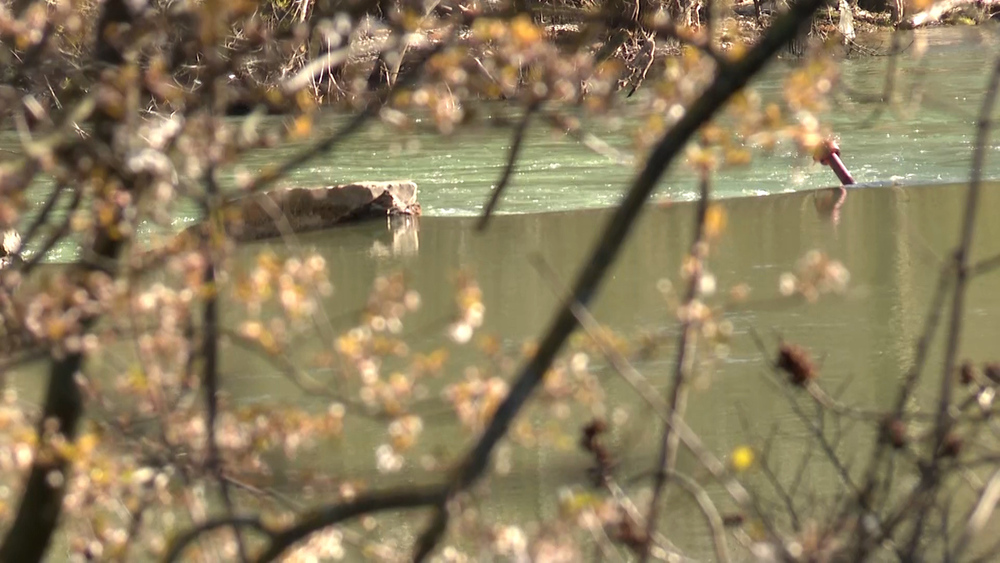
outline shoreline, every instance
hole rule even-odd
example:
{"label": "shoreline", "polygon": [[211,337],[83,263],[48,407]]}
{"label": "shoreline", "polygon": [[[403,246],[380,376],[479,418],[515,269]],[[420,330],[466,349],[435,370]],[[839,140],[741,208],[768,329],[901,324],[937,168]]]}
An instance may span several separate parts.
{"label": "shoreline", "polygon": [[[274,38],[267,47],[275,53],[273,61],[246,56],[234,69],[227,86],[231,90],[225,114],[238,117],[262,110],[271,115],[293,114],[298,104],[291,93],[303,87],[311,94],[313,106],[329,107],[352,102],[351,81],[374,77],[373,69],[391,39],[384,25],[369,17],[361,20],[352,30],[341,67],[333,71],[306,72],[331,53],[316,52],[315,39]],[[934,27],[977,26],[1000,21],[1000,0],[941,0],[925,11],[904,16],[896,25],[890,12],[871,12],[854,5],[846,18],[833,6],[820,11],[814,20],[808,36],[789,49],[781,58],[799,58],[810,46],[838,44],[843,57],[885,56],[889,52],[881,45],[868,44],[872,35]],[[14,85],[4,75],[0,95],[32,96],[41,106],[59,106],[70,102],[81,86],[70,77],[60,76],[63,68],[83,69],[78,78],[85,80],[89,49],[78,45],[73,51],[58,43],[52,47],[59,53],[19,74]],[[639,37],[644,34],[621,31],[598,37],[580,49],[595,51],[617,44],[606,56],[623,64],[624,70],[618,88],[628,90],[626,76],[640,65],[649,64],[680,55],[682,51],[680,41]],[[735,45],[753,42],[774,16],[752,0],[740,0],[716,12],[712,45],[719,54],[726,54]],[[396,72],[400,72],[410,63],[442,40],[441,33],[430,29],[408,36]],[[541,29],[543,38],[557,44],[579,40],[582,23],[542,17],[536,23]],[[178,87],[185,89],[197,82],[197,69],[182,66],[170,75]],[[654,42],[652,60],[638,61],[641,41]],[[151,100],[153,111],[170,111],[168,105]],[[692,36],[694,42],[704,42],[703,28],[698,27]],[[276,34],[280,22],[271,22],[271,32]]]}

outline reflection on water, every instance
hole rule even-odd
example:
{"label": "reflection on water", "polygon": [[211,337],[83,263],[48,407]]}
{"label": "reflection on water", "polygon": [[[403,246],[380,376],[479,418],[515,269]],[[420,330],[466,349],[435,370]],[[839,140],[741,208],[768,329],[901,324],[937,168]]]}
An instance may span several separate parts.
{"label": "reflection on water", "polygon": [[415,256],[419,251],[419,217],[411,215],[387,216],[387,227],[392,241],[386,242],[379,240],[374,241],[369,252],[372,257],[381,258],[402,257]]}

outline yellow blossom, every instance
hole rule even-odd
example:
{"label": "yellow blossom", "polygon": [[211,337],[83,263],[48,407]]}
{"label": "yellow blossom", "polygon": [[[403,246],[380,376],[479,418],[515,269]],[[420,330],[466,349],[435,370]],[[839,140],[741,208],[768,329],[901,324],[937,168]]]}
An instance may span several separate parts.
{"label": "yellow blossom", "polygon": [[730,457],[730,462],[734,470],[739,472],[747,470],[753,464],[755,457],[754,451],[748,446],[740,446],[734,449]]}

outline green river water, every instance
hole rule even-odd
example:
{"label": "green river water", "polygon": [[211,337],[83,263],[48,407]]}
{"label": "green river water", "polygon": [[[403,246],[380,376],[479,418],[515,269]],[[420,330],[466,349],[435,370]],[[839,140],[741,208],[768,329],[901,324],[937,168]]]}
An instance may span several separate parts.
{"label": "green river water", "polygon": [[[920,110],[890,113],[866,124],[874,106],[861,103],[862,95],[880,93],[888,58],[851,59],[843,64],[844,80],[855,92],[841,92],[829,118],[841,140],[845,163],[859,181],[880,185],[849,190],[836,222],[817,210],[817,200],[831,195],[836,180],[830,171],[797,156],[791,148],[757,158],[751,168],[721,171],[713,184],[714,194],[725,199],[728,224],[708,262],[721,292],[740,282],[752,287],[749,303],[726,314],[735,329],[728,355],[711,366],[709,387],[692,392],[687,419],[709,447],[724,457],[736,445],[758,441],[777,423],[789,436],[775,444],[774,465],[792,464],[804,448],[803,431],[780,394],[766,383],[764,362],[748,334],[754,328],[768,339],[781,335],[813,350],[822,360],[824,383],[832,388],[850,379],[845,398],[875,409],[893,402],[900,376],[909,366],[939,269],[958,237],[976,115],[985,87],[987,66],[1000,51],[996,28],[920,30],[929,46],[919,61],[910,50],[901,58],[900,93],[923,92]],[[380,221],[299,236],[297,243],[326,257],[336,292],[323,304],[331,319],[344,319],[365,298],[376,276],[402,269],[424,303],[407,327],[431,327],[414,332],[414,347],[430,349],[446,341],[438,318],[452,307],[451,277],[459,268],[473,272],[482,287],[486,312],[483,330],[510,344],[541,336],[558,302],[550,286],[528,259],[539,254],[566,283],[575,275],[634,173],[634,168],[616,164],[568,139],[537,129],[528,139],[521,165],[493,223],[485,233],[473,232],[474,220],[500,171],[509,141],[509,129],[482,127],[447,138],[418,134],[405,136],[370,127],[325,161],[315,162],[294,173],[289,182],[296,185],[407,178],[417,182],[424,215],[411,227],[391,229]],[[600,321],[627,333],[640,329],[676,331],[676,318],[656,286],[663,278],[678,284],[680,264],[693,232],[693,204],[649,206],[605,282],[592,310]],[[588,460],[571,442],[566,448],[516,449],[511,473],[493,480],[492,494],[480,507],[491,519],[506,522],[525,515],[553,515],[560,487],[585,485]],[[813,248],[841,261],[851,274],[849,292],[810,305],[785,303],[779,299],[779,277]],[[962,358],[1000,360],[1000,271],[976,279],[970,290]],[[230,347],[223,348],[226,390],[240,401],[276,398],[321,406],[323,401],[295,389],[272,367]],[[608,373],[610,399],[632,413],[622,434],[636,439],[628,449],[614,441],[626,475],[651,469],[661,426],[633,393]],[[401,476],[375,476],[374,448],[385,440],[384,431],[359,421],[323,462],[346,474],[388,484]],[[1000,134],[990,144],[973,258],[1000,254]],[[702,518],[689,500],[676,494],[662,524],[671,539],[695,557],[711,557]],[[425,429],[422,446],[453,460],[464,453],[470,439],[448,427]],[[660,200],[692,200],[696,183],[677,165],[656,194]],[[674,358],[670,353],[639,366],[652,384],[665,393]],[[777,92],[786,64],[778,63],[756,84],[765,95]],[[622,133],[604,123],[592,128],[611,142],[624,144]],[[319,340],[303,342],[297,356],[304,358],[330,345]],[[290,148],[259,155],[250,167],[281,159]],[[682,454],[679,470],[699,474],[694,461]],[[826,473],[820,467],[811,486],[822,489]],[[332,116],[320,128],[332,130],[342,121]],[[938,346],[929,365],[941,365]],[[281,252],[285,242],[263,243]],[[30,391],[34,384],[26,377],[20,383]],[[527,416],[542,417],[546,411],[535,409]]]}

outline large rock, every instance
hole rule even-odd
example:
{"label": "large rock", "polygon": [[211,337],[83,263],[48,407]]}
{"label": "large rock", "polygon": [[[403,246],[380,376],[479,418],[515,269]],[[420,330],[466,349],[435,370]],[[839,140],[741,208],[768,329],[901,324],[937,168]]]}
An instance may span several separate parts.
{"label": "large rock", "polygon": [[354,221],[385,217],[389,215],[419,215],[420,207],[416,200],[417,186],[413,181],[395,181],[391,182],[370,182],[314,188],[285,188],[236,199],[227,204],[227,232],[237,241],[250,241],[276,237],[287,231],[298,233],[319,230]]}

